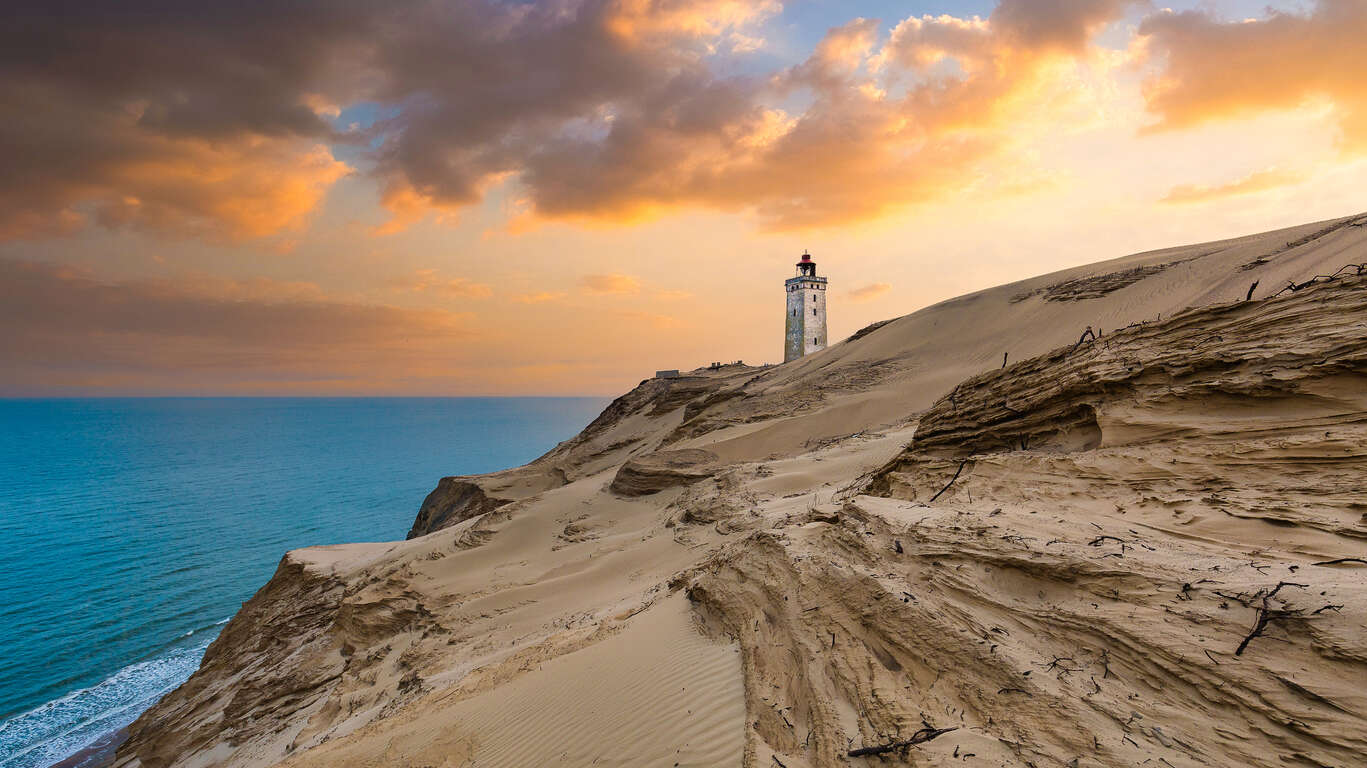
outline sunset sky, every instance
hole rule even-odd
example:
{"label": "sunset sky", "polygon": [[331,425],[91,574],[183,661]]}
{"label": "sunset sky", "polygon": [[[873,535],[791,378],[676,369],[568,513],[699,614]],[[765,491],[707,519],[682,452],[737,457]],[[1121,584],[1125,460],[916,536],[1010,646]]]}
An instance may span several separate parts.
{"label": "sunset sky", "polygon": [[781,362],[785,280],[805,248],[830,280],[831,338],[971,290],[1147,249],[1244,234],[1367,210],[1367,3],[1362,0],[1131,2],[1124,0],[791,0],[324,1],[213,3],[20,1],[0,34],[0,395],[320,394],[331,395],[618,394],[659,368],[688,368],[714,361]]}

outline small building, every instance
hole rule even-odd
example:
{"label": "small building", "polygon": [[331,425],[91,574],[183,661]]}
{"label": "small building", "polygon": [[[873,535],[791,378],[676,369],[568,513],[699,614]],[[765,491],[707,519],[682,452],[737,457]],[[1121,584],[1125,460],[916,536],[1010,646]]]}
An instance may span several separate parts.
{"label": "small building", "polygon": [[823,349],[827,346],[827,321],[826,304],[827,278],[816,276],[816,264],[809,253],[805,251],[797,265],[797,276],[786,280],[787,308],[785,339],[785,363]]}
{"label": "small building", "polygon": [[680,371],[676,369],[672,369],[670,370],[658,370],[655,374],[655,378],[660,379],[671,379],[680,377]]}

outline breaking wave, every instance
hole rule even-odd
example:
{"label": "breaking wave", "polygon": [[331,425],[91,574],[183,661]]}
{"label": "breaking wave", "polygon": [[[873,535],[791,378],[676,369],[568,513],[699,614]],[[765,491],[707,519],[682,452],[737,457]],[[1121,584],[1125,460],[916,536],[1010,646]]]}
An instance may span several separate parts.
{"label": "breaking wave", "polygon": [[190,631],[155,655],[125,667],[96,685],[74,691],[0,723],[0,768],[46,768],[91,746],[101,739],[127,726],[162,697],[185,681],[197,668],[207,648],[227,619],[211,625]]}

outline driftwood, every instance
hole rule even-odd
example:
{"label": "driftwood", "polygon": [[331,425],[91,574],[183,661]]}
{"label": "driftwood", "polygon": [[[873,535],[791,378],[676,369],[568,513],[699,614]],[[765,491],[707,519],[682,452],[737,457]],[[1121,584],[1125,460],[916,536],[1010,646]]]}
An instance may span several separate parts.
{"label": "driftwood", "polygon": [[1094,341],[1096,340],[1096,336],[1091,326],[1087,326],[1086,330],[1082,334],[1078,341],[1073,348],[1073,352],[1084,343],[1089,340]]}
{"label": "driftwood", "polygon": [[1319,566],[1328,566],[1347,563],[1359,563],[1367,566],[1367,559],[1352,557],[1345,557],[1336,559],[1312,563],[1312,565]]}
{"label": "driftwood", "polygon": [[1254,281],[1249,288],[1246,296],[1245,301],[1251,300],[1252,296],[1260,281]]}
{"label": "driftwood", "polygon": [[1003,362],[1001,367],[1004,369],[1006,366],[1009,353],[1010,352],[1004,352],[1003,355]]}
{"label": "driftwood", "polygon": [[949,489],[957,479],[968,462],[967,460],[963,460],[960,464],[954,475],[946,485],[929,500],[929,502],[933,502]]}
{"label": "driftwood", "polygon": [[957,727],[938,729],[931,727],[927,727],[916,732],[911,738],[906,740],[873,747],[868,747],[852,750],[846,754],[850,757],[856,757],[877,755],[906,750],[912,746],[930,741],[946,733],[957,730]]}

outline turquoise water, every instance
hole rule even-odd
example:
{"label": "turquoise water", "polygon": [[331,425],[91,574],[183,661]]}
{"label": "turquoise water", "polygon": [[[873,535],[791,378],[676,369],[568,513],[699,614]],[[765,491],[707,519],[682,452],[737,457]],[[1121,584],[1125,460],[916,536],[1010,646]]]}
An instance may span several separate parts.
{"label": "turquoise water", "polygon": [[527,462],[582,429],[607,402],[588,398],[289,399],[186,399],[0,400],[0,768],[43,768],[125,725],[193,672],[204,650],[228,618],[269,578],[284,551],[307,545],[403,539],[424,496],[442,475],[487,472]]}

